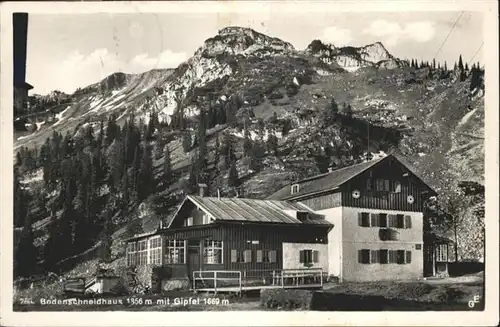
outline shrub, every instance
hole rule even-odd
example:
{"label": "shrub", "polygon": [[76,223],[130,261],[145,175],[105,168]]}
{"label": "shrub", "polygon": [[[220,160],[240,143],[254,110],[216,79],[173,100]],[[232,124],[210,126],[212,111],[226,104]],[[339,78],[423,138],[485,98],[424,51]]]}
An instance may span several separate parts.
{"label": "shrub", "polygon": [[452,302],[456,301],[462,296],[463,296],[464,292],[458,289],[448,286],[444,286],[439,288],[438,288],[435,293],[435,299],[436,299],[441,302]]}
{"label": "shrub", "polygon": [[275,289],[261,290],[260,299],[260,305],[265,308],[274,309],[295,309],[310,310],[311,308],[313,293],[312,291],[304,290],[297,290]]}

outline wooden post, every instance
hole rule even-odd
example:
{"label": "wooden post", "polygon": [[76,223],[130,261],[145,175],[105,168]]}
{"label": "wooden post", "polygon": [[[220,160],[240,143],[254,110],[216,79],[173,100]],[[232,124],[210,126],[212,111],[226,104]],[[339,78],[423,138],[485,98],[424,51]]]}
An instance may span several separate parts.
{"label": "wooden post", "polygon": [[217,293],[217,271],[214,271],[214,292]]}
{"label": "wooden post", "polygon": [[239,279],[240,292],[240,296],[242,296],[242,282],[241,271],[238,271]]}
{"label": "wooden post", "polygon": [[281,285],[283,289],[284,287],[284,273],[285,272],[281,271]]}
{"label": "wooden post", "polygon": [[193,271],[193,291],[196,292],[196,280],[195,273],[197,272]]}
{"label": "wooden post", "polygon": [[431,246],[432,252],[432,262],[433,272],[433,276],[436,276],[436,249],[435,245],[433,245]]}

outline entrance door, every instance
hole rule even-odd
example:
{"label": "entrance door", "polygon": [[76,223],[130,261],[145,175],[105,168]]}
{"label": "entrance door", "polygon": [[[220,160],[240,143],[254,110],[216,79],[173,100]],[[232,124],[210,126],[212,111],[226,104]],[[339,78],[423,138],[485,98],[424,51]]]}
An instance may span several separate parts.
{"label": "entrance door", "polygon": [[188,241],[187,252],[187,270],[189,279],[193,282],[193,272],[202,270],[201,257],[199,241],[198,242],[194,241]]}

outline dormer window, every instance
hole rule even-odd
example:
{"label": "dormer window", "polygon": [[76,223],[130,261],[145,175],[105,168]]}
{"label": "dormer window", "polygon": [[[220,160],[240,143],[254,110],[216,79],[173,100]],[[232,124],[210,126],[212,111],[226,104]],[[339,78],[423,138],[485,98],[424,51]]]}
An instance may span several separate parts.
{"label": "dormer window", "polygon": [[299,184],[295,184],[291,186],[291,194],[295,194],[299,192]]}
{"label": "dormer window", "polygon": [[297,219],[301,221],[304,221],[308,219],[309,218],[309,214],[308,212],[304,212],[298,211],[297,214]]}

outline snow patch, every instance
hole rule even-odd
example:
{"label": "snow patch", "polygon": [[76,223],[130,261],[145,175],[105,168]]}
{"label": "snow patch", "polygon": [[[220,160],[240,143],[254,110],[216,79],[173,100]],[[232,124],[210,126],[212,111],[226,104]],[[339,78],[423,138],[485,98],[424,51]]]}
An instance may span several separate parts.
{"label": "snow patch", "polygon": [[477,108],[476,108],[472,110],[471,111],[464,115],[458,124],[459,127],[465,124],[477,110]]}
{"label": "snow patch", "polygon": [[37,130],[44,124],[47,122],[44,121],[42,122],[36,122]]}
{"label": "snow patch", "polygon": [[55,118],[58,120],[52,125],[54,126],[60,123],[64,116],[65,112],[71,108],[71,105],[67,107],[67,108],[60,112],[55,115]]}

